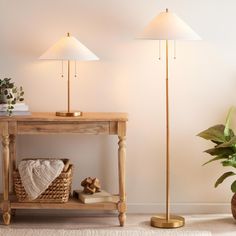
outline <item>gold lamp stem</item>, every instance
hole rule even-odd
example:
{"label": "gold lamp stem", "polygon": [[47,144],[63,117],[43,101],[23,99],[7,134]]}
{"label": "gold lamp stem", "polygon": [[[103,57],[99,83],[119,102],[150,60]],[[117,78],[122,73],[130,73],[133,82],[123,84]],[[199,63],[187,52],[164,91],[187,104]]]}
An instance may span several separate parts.
{"label": "gold lamp stem", "polygon": [[168,40],[166,40],[166,220],[168,221],[170,217],[169,209],[170,207],[170,185],[170,166],[169,147],[169,100],[168,75]]}
{"label": "gold lamp stem", "polygon": [[185,220],[183,217],[176,215],[171,215],[170,212],[170,157],[169,130],[169,79],[169,69],[168,40],[166,40],[166,212],[164,215],[160,215],[154,216],[151,219],[151,226],[161,228],[176,228],[181,227],[185,224]]}
{"label": "gold lamp stem", "polygon": [[[169,85],[168,81],[169,73],[169,62],[168,53],[169,55],[168,48],[168,40],[166,40],[166,221],[169,221],[170,217],[170,165],[169,146]],[[168,12],[168,8],[167,7],[166,12]]]}
{"label": "gold lamp stem", "polygon": [[[70,62],[68,59],[68,101],[67,108],[67,112],[70,113]],[[67,36],[68,37],[70,37],[70,33],[68,31]]]}
{"label": "gold lamp stem", "polygon": [[[71,117],[81,116],[82,114],[82,112],[80,111],[71,111],[70,106],[70,60],[68,60],[68,70],[67,87],[67,111],[60,112],[56,112],[56,116]],[[70,35],[71,34],[67,33],[67,37],[70,37]]]}
{"label": "gold lamp stem", "polygon": [[68,59],[68,101],[67,108],[67,112],[70,113],[70,62]]}

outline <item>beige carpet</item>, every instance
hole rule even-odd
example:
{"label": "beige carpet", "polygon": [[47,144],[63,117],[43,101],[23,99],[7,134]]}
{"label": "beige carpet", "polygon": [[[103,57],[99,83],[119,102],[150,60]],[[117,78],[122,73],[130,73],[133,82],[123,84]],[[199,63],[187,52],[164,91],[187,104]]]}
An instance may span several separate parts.
{"label": "beige carpet", "polygon": [[170,230],[162,230],[151,227],[149,224],[150,215],[127,215],[127,224],[123,228],[118,226],[118,218],[112,214],[108,214],[104,216],[91,214],[81,215],[76,215],[71,212],[62,212],[58,214],[53,213],[49,214],[42,211],[38,214],[37,214],[32,211],[27,214],[23,214],[20,212],[14,217],[10,226],[0,226],[0,236],[43,236],[94,236],[101,235],[108,236],[112,235],[117,236],[163,236],[211,236],[236,236],[236,225],[231,215],[189,215],[185,216],[186,222],[186,226],[182,228]]}
{"label": "beige carpet", "polygon": [[0,229],[0,235],[3,236],[211,236],[211,232],[191,231],[187,231],[183,230],[181,231],[174,231],[166,230],[168,231],[158,230],[153,230],[131,229],[125,229],[121,230],[113,229],[82,229],[72,230],[66,229],[68,230],[59,229],[61,230],[43,229]]}

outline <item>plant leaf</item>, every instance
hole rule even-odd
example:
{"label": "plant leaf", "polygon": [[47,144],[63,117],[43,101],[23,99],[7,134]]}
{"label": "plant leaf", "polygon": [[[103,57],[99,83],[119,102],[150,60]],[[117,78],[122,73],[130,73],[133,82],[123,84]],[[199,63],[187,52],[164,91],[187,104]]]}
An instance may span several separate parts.
{"label": "plant leaf", "polygon": [[236,136],[232,137],[229,141],[218,145],[217,147],[220,148],[232,147],[235,146],[236,142]]}
{"label": "plant leaf", "polygon": [[218,156],[217,156],[214,158],[204,163],[203,166],[211,162],[222,159],[226,159],[229,157],[224,155],[220,155]]}
{"label": "plant leaf", "polygon": [[224,134],[226,137],[230,136],[230,127],[232,115],[234,111],[234,107],[231,107],[227,115],[226,120],[224,132]]}
{"label": "plant leaf", "polygon": [[236,181],[235,181],[231,184],[231,188],[232,192],[236,193]]}
{"label": "plant leaf", "polygon": [[234,172],[230,171],[231,172],[227,172],[223,174],[223,175],[218,178],[215,184],[215,188],[220,184],[227,178],[231,176],[232,176],[236,175]]}
{"label": "plant leaf", "polygon": [[236,156],[233,156],[233,157],[227,160],[221,162],[223,166],[231,166],[235,168],[236,168]]}
{"label": "plant leaf", "polygon": [[207,153],[213,156],[224,155],[233,155],[231,154],[235,153],[233,149],[230,147],[226,147],[222,148],[214,147],[216,148],[209,149],[205,151]]}
{"label": "plant leaf", "polygon": [[221,144],[223,142],[217,142],[219,141],[210,140],[217,145]]}
{"label": "plant leaf", "polygon": [[207,140],[210,140],[222,143],[227,141],[225,135],[224,137],[224,132],[225,126],[223,125],[215,125],[215,126],[208,128],[208,129],[201,132],[196,136],[198,136]]}

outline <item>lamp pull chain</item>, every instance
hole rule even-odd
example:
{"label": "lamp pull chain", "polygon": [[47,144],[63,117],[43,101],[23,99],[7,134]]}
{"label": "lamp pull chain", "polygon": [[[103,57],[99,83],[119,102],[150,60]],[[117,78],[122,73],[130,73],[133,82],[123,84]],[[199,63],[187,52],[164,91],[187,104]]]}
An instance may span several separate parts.
{"label": "lamp pull chain", "polygon": [[159,48],[158,55],[159,53],[158,59],[161,60],[161,40],[159,40]]}
{"label": "lamp pull chain", "polygon": [[75,65],[75,73],[74,77],[77,77],[77,65],[76,61],[74,61]]}
{"label": "lamp pull chain", "polygon": [[61,77],[63,78],[64,77],[64,73],[63,60],[61,62]]}
{"label": "lamp pull chain", "polygon": [[174,42],[174,57],[172,58],[176,59],[176,40],[174,40],[173,44]]}

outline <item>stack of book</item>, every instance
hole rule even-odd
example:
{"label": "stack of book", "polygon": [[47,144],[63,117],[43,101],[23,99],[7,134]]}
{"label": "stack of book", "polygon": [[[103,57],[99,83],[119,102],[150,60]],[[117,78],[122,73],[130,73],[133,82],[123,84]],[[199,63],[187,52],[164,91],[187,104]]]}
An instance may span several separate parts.
{"label": "stack of book", "polygon": [[119,196],[115,195],[113,195],[103,190],[100,191],[93,194],[87,194],[85,193],[81,190],[74,190],[73,194],[74,198],[76,198],[80,200],[81,202],[86,204],[93,203],[111,202],[118,202],[119,200]]}
{"label": "stack of book", "polygon": [[[28,105],[27,105],[24,103],[16,103],[14,106],[14,111],[13,109],[12,115],[19,116],[17,115],[22,116],[28,115],[32,114],[30,113]],[[7,116],[8,114],[7,110],[8,108],[8,104],[0,104],[0,116]]]}

